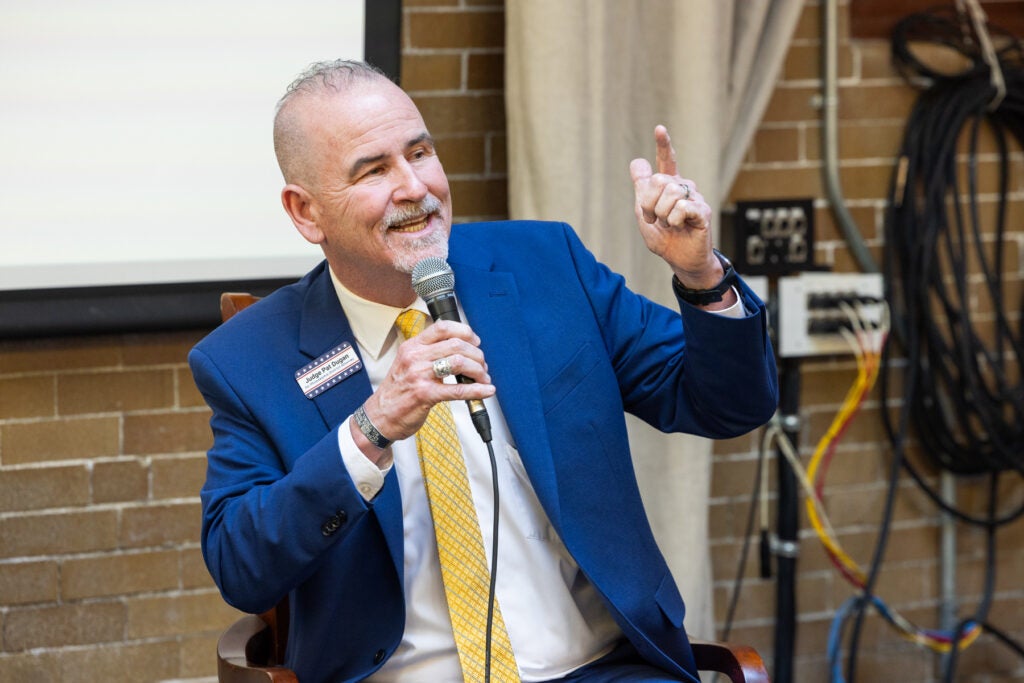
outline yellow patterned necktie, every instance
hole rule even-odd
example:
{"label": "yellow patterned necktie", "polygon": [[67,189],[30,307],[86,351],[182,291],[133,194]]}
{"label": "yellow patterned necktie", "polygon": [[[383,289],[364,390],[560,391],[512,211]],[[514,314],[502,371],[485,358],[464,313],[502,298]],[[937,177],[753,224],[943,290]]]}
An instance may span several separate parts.
{"label": "yellow patterned necktie", "polygon": [[[416,435],[417,448],[435,531],[445,592],[461,666],[465,683],[478,683],[485,680],[485,658],[488,600],[490,577],[481,531],[451,410],[447,403],[437,403]],[[520,681],[518,669],[500,610],[495,599],[491,648],[491,681],[502,683]],[[425,326],[428,317],[420,311],[406,310],[397,317],[397,326],[406,339],[416,336]]]}

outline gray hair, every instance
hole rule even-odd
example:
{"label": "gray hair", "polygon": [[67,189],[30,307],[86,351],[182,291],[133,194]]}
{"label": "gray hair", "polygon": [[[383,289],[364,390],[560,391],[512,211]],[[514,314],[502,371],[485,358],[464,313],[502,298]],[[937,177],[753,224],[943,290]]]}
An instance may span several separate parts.
{"label": "gray hair", "polygon": [[275,107],[273,135],[275,153],[286,183],[301,181],[312,182],[310,178],[301,178],[301,169],[305,155],[302,126],[295,116],[289,115],[289,103],[302,97],[342,92],[356,81],[392,83],[388,76],[376,66],[360,61],[339,59],[312,63],[289,85]]}
{"label": "gray hair", "polygon": [[276,115],[292,99],[298,95],[307,94],[316,94],[328,91],[340,92],[355,80],[391,80],[384,72],[375,66],[361,61],[338,59],[339,60],[314,62],[307,67],[286,89],[285,93],[278,102],[275,111]]}

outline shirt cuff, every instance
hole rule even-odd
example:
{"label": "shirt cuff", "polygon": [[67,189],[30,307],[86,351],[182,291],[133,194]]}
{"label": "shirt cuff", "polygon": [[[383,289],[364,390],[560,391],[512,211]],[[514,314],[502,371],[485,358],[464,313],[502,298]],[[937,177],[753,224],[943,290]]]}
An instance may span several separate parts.
{"label": "shirt cuff", "polygon": [[731,289],[736,295],[737,299],[734,304],[724,309],[709,311],[708,312],[730,318],[743,318],[748,315],[742,298],[739,292],[734,285]]}
{"label": "shirt cuff", "polygon": [[342,462],[358,491],[366,501],[370,501],[377,495],[384,485],[384,478],[393,465],[393,461],[386,469],[381,469],[364,455],[356,445],[351,433],[353,419],[351,415],[338,429],[338,444]]}

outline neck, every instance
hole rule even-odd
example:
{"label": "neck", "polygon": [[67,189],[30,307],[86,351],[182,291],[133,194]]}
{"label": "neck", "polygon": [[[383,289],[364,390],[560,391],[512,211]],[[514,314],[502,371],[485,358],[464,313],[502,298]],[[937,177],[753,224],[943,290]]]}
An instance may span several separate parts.
{"label": "neck", "polygon": [[415,302],[417,294],[407,282],[403,288],[385,291],[385,287],[377,286],[366,292],[355,292],[360,296],[369,300],[397,308],[407,308]]}
{"label": "neck", "polygon": [[332,265],[331,270],[334,278],[339,282],[350,292],[363,299],[396,308],[407,308],[415,302],[417,295],[411,284],[410,275],[397,271],[391,271],[387,273],[381,273],[371,281],[366,281],[361,278],[352,278],[351,273],[347,273],[343,276],[344,271],[340,271]]}

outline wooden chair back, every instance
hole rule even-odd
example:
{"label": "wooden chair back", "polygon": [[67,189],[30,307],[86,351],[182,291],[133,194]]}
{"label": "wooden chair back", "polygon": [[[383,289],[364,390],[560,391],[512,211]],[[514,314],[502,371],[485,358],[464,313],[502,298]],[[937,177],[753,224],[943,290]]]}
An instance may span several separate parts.
{"label": "wooden chair back", "polygon": [[240,311],[259,300],[261,298],[250,293],[230,292],[223,292],[220,298],[220,307],[222,322],[227,320]]}

